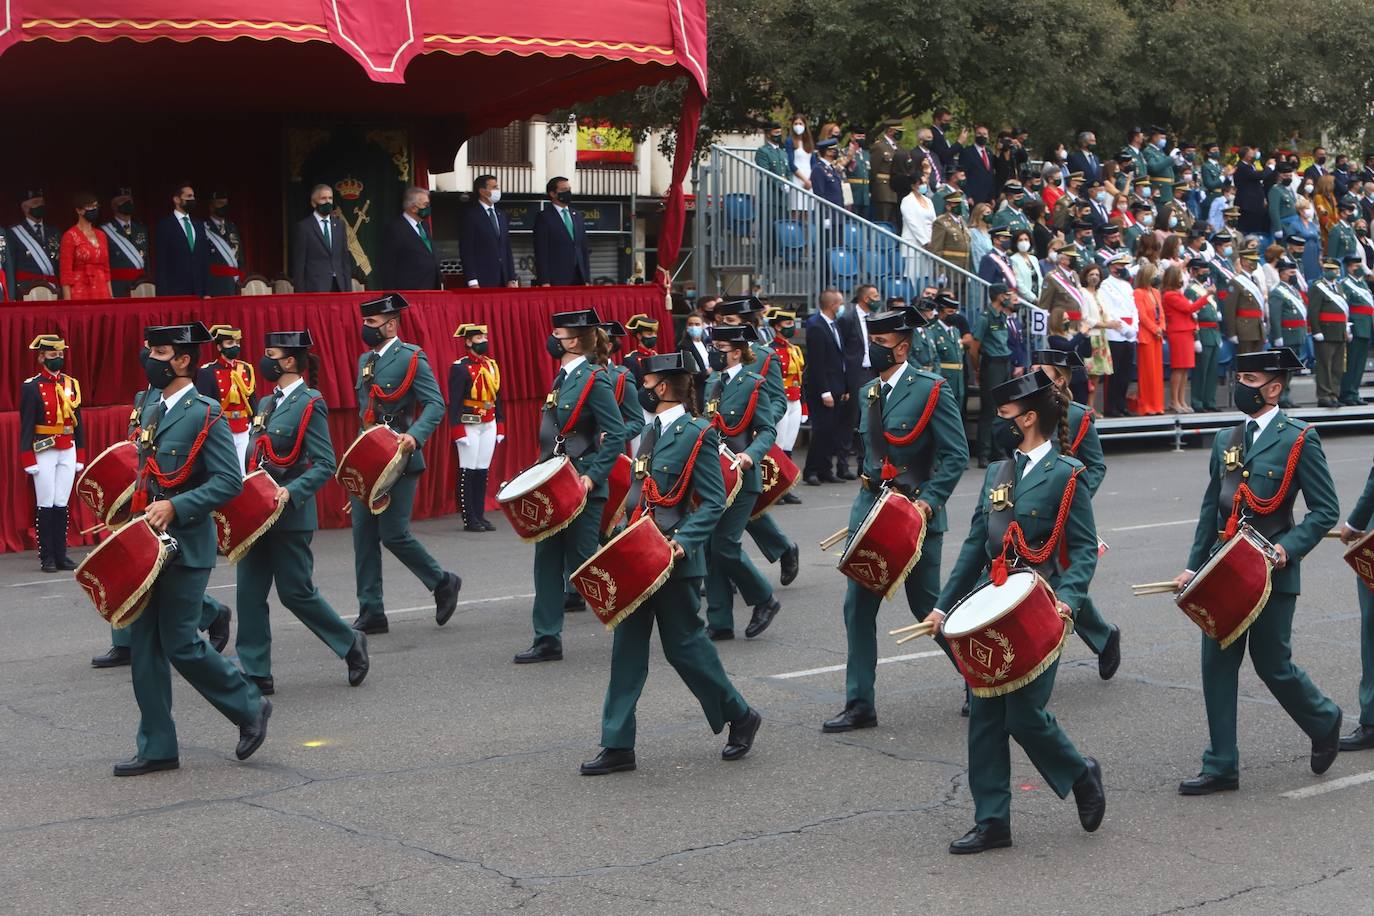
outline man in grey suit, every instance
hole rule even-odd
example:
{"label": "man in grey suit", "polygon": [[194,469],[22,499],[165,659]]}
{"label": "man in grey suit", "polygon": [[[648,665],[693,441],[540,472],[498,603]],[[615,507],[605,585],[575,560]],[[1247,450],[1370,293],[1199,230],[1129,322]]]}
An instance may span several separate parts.
{"label": "man in grey suit", "polygon": [[294,230],[291,251],[291,278],[295,292],[335,292],[350,291],[355,264],[348,246],[347,231],[342,219],[334,212],[333,189],[327,184],[318,184],[313,188],[311,196],[312,212],[297,223]]}

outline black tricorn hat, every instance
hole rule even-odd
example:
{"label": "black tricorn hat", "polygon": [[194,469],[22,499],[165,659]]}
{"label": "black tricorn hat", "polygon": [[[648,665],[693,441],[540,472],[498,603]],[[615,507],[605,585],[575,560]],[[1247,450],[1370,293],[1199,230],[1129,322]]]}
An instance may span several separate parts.
{"label": "black tricorn hat", "polygon": [[376,299],[361,303],[359,307],[362,317],[385,316],[399,315],[405,309],[409,307],[409,303],[399,293],[388,293]]}
{"label": "black tricorn hat", "polygon": [[289,331],[269,332],[264,335],[264,348],[300,349],[315,345],[309,330],[300,330],[298,331]]}
{"label": "black tricorn hat", "polygon": [[666,353],[650,356],[643,359],[640,364],[640,368],[643,374],[671,375],[684,374],[693,374],[698,371],[694,360],[687,354],[682,351],[675,350]]}
{"label": "black tricorn hat", "polygon": [[1236,355],[1235,360],[1237,372],[1289,372],[1303,369],[1303,364],[1294,351],[1287,346],[1267,350]]}
{"label": "black tricorn hat", "polygon": [[552,327],[557,328],[585,328],[596,327],[602,324],[594,309],[583,309],[567,312],[555,313],[552,317]]}
{"label": "black tricorn hat", "polygon": [[926,324],[925,320],[918,310],[912,305],[894,310],[880,311],[868,317],[866,321],[867,331],[870,335],[886,333],[908,333]]}
{"label": "black tricorn hat", "polygon": [[992,390],[991,394],[995,404],[999,407],[1012,402],[1024,399],[1053,387],[1054,383],[1042,369],[1019,376],[999,385]]}
{"label": "black tricorn hat", "polygon": [[150,327],[145,330],[145,337],[150,346],[185,345],[199,345],[212,342],[213,338],[203,323],[199,321],[187,324]]}
{"label": "black tricorn hat", "polygon": [[1062,368],[1071,369],[1083,366],[1082,358],[1075,352],[1055,349],[1042,349],[1033,351],[1032,359],[1033,364],[1042,366],[1050,365]]}

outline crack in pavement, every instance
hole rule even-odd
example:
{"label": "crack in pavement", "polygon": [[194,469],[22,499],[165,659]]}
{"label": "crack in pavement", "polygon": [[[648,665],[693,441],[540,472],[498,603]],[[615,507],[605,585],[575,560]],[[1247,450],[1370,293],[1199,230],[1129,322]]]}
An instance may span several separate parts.
{"label": "crack in pavement", "polygon": [[1162,916],[1201,909],[1214,904],[1229,902],[1240,897],[1262,890],[1275,890],[1286,894],[1312,887],[1357,869],[1369,867],[1352,865],[1342,867],[1328,874],[1323,874],[1313,879],[1292,884],[1264,883],[1248,886],[1221,897],[1209,898],[1189,904],[1165,910],[1156,911],[1150,916]]}

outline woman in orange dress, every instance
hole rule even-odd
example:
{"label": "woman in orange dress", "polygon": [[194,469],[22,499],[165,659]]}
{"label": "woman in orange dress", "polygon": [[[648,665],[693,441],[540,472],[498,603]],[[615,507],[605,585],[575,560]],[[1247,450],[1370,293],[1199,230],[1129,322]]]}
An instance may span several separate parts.
{"label": "woman in orange dress", "polygon": [[60,250],[60,277],[63,299],[74,300],[107,299],[112,297],[107,239],[104,232],[97,228],[99,209],[97,199],[93,194],[82,192],[75,195],[74,201],[77,223],[63,235]]}
{"label": "woman in orange dress", "polygon": [[1153,265],[1147,262],[1139,267],[1135,279],[1134,299],[1138,315],[1137,370],[1137,414],[1146,416],[1163,414],[1164,410],[1163,345],[1166,324],[1160,293],[1154,286],[1156,272]]}

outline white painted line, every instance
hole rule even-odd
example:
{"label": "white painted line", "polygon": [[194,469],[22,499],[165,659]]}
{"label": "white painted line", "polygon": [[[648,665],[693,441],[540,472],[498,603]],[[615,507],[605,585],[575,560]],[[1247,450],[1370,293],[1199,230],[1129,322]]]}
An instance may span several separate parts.
{"label": "white painted line", "polygon": [[1196,524],[1197,518],[1180,520],[1120,527],[1106,529],[1110,532],[1120,532],[1151,529],[1165,527]]}
{"label": "white painted line", "polygon": [[1282,793],[1280,797],[1290,799],[1300,799],[1314,796],[1369,782],[1374,781],[1374,770],[1334,779],[1302,788]]}
{"label": "white painted line", "polygon": [[29,582],[13,583],[8,586],[12,588],[32,586],[43,584],[53,584],[56,582],[61,582],[61,579],[48,578],[43,580],[37,580]]}
{"label": "white painted line", "polygon": [[[479,599],[461,600],[456,603],[456,608],[487,603],[533,598],[533,593],[487,597]],[[396,616],[414,614],[424,612],[433,613],[435,609],[433,602],[425,605],[386,610],[386,616],[390,618]],[[356,610],[341,614],[346,620],[356,615]],[[289,622],[300,623],[293,616]]]}
{"label": "white painted line", "polygon": [[232,584],[227,584],[211,586],[207,586],[206,590],[209,591],[209,590],[232,589],[236,588],[236,583]]}
{"label": "white painted line", "polygon": [[[792,679],[846,670],[846,665],[841,664],[779,674],[767,676],[771,679]],[[945,655],[940,649],[915,653],[877,659],[878,665]]]}

